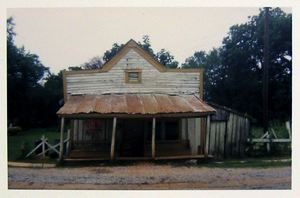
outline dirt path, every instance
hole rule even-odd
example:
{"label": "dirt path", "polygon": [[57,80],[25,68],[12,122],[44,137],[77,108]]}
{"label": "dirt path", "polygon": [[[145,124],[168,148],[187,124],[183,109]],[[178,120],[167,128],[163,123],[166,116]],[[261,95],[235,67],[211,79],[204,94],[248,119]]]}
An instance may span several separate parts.
{"label": "dirt path", "polygon": [[196,166],[182,166],[160,165],[149,163],[138,163],[140,164],[125,166],[116,166],[84,167],[39,169],[25,168],[8,168],[8,185],[10,189],[291,189],[291,167],[265,168],[208,168]]}

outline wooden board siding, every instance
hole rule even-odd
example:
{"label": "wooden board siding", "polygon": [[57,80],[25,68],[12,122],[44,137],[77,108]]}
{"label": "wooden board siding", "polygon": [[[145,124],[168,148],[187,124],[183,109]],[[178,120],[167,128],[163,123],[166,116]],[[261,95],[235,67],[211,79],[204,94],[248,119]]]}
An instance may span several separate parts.
{"label": "wooden board siding", "polygon": [[[250,125],[250,120],[246,117],[232,112],[228,112],[227,120],[217,120],[211,119],[210,124],[210,133],[208,134],[209,140],[208,149],[208,154],[213,156],[218,159],[225,158],[243,157],[245,155],[246,141],[249,135]],[[171,144],[170,146],[160,145],[158,140],[155,146],[156,156],[163,156],[166,154],[172,155],[172,151],[175,157],[175,154],[186,155],[190,154],[194,155],[199,154],[203,154],[204,150],[204,146],[206,129],[206,118],[186,118],[181,120],[179,127],[179,142],[175,144]],[[74,129],[73,136],[73,144],[72,148],[81,148],[86,142],[90,142],[92,140],[89,136],[85,135],[87,127],[86,123],[88,119],[83,120],[75,120],[72,128]],[[101,140],[109,146],[111,141],[112,119],[103,119],[103,126],[102,130],[105,131]],[[120,152],[119,144],[122,138],[120,130],[125,122],[122,123],[122,119],[119,120],[116,132],[116,154]],[[151,157],[151,141],[147,143],[146,139],[144,139],[145,151],[145,157]],[[143,120],[145,127],[143,130],[145,135],[147,131],[147,127],[152,127],[146,124],[147,120]],[[169,149],[171,151],[164,154],[163,152]],[[220,110],[216,108],[218,112]],[[223,118],[221,115],[219,118]]]}
{"label": "wooden board siding", "polygon": [[[217,116],[211,116],[215,118],[210,120],[210,132],[208,135],[209,139],[208,144],[208,154],[213,156],[218,159],[226,158],[245,157],[245,152],[247,140],[249,136],[250,126],[250,121],[248,117],[232,112],[214,107],[217,111]],[[197,150],[195,149],[200,145],[199,154],[203,154],[204,151],[203,146],[206,144],[204,139],[206,131],[206,119],[204,118],[200,119],[196,118],[190,118],[186,121],[188,132],[188,139],[191,149],[192,154],[196,154]]]}
{"label": "wooden board siding", "polygon": [[72,120],[73,125],[72,129],[72,147],[76,148],[85,147],[92,144],[96,144],[106,142],[110,143],[111,134],[111,130],[112,120],[110,119],[104,119],[103,118],[101,127],[99,129],[99,133],[92,133],[88,132],[87,122],[90,120],[82,120],[74,119],[76,120]]}
{"label": "wooden board siding", "polygon": [[250,127],[250,122],[248,118],[231,113],[230,112],[228,120],[218,121],[212,119],[211,124],[210,130],[211,128],[209,143],[209,154],[214,156],[216,158],[245,157],[246,142],[249,134]]}
{"label": "wooden board siding", "polygon": [[[75,73],[66,75],[66,90],[68,94],[94,94],[117,93],[155,93],[178,94],[195,94],[199,97],[200,83],[200,75],[196,72],[160,72],[134,50],[130,49],[126,55],[122,58],[107,72],[91,73],[77,74]],[[129,69],[140,69],[142,74],[142,79],[140,84],[134,84],[126,83],[124,72]]]}
{"label": "wooden board siding", "polygon": [[217,122],[211,121],[211,128],[209,144],[209,154],[210,154],[217,158],[223,157],[224,149],[224,139],[226,127],[225,129],[226,122]]}
{"label": "wooden board siding", "polygon": [[187,139],[189,143],[189,145],[191,149],[191,154],[195,155],[200,153],[201,151],[198,146],[203,147],[203,145],[201,145],[201,134],[204,132],[202,127],[201,126],[201,118],[188,118],[190,119],[186,119],[186,125],[188,137]]}
{"label": "wooden board siding", "polygon": [[191,148],[191,153],[194,153],[195,151],[195,141],[194,143],[195,137],[195,119],[187,119],[187,124],[188,136],[189,144]]}
{"label": "wooden board siding", "polygon": [[[217,121],[212,119],[210,122],[210,128],[208,150],[208,154],[213,156],[218,159],[226,158],[241,157],[245,156],[246,141],[248,137],[250,128],[250,122],[248,118],[237,115],[233,113],[229,113],[228,120]],[[171,144],[173,150],[167,153],[171,155],[173,151],[177,154],[187,155],[190,154],[194,155],[199,154],[203,154],[204,150],[206,127],[206,119],[193,118],[181,119],[181,123],[179,126],[179,139],[178,144]],[[73,144],[72,148],[81,148],[83,147],[92,140],[86,134],[87,127],[85,122],[88,120],[74,120]],[[112,119],[103,119],[104,124],[102,129],[105,134],[101,138],[101,142],[106,144],[109,146],[111,141]],[[119,144],[122,138],[122,134],[120,126],[126,123],[121,119],[119,123],[119,128],[117,125],[116,138],[116,153],[119,153],[121,148]],[[151,158],[151,140],[148,144],[145,138],[144,140],[145,150],[144,155]],[[160,145],[160,141],[157,141],[155,147],[157,152],[157,156],[164,156],[164,154],[160,152],[160,148],[163,151],[168,148],[163,146],[166,144]],[[147,127],[152,127],[147,124],[146,120],[144,120],[144,124],[145,128],[143,130],[146,139],[147,132],[152,129],[147,130]],[[177,149],[173,148],[176,145],[179,147]]]}
{"label": "wooden board siding", "polygon": [[199,150],[200,152],[199,148],[201,140],[201,119],[199,118],[195,118],[195,153],[193,154],[199,154]]}

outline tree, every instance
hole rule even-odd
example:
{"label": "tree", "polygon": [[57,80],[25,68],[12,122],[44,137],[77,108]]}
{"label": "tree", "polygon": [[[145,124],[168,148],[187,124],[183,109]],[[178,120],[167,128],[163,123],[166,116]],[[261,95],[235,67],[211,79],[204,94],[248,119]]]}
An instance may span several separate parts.
{"label": "tree", "polygon": [[92,58],[87,62],[85,63],[80,66],[83,69],[97,69],[101,68],[103,64],[102,59],[100,56],[96,56]]}
{"label": "tree", "polygon": [[71,66],[67,68],[69,69],[67,70],[72,71],[76,71],[83,70],[81,66]]}
{"label": "tree", "polygon": [[56,114],[56,113],[63,104],[63,79],[62,75],[63,71],[62,69],[58,74],[59,75],[51,74],[45,79],[46,81],[44,85],[43,92],[43,98],[46,98],[43,102],[44,107],[47,111],[46,112],[48,113],[43,114],[43,117],[39,119],[43,120],[43,125],[51,126],[53,125],[57,125],[59,122],[59,120]]}
{"label": "tree", "polygon": [[204,98],[208,101],[214,101],[215,94],[219,92],[219,85],[220,87],[219,81],[223,78],[222,73],[222,69],[221,71],[222,66],[220,54],[220,50],[214,48],[214,49],[207,53],[204,51],[196,51],[193,56],[187,58],[183,64],[182,63],[182,68],[205,68],[204,73]]}
{"label": "tree", "polygon": [[174,56],[171,55],[170,52],[166,51],[165,49],[161,49],[156,55],[157,60],[163,65],[169,68],[177,68],[178,66],[178,62],[174,60]]}
{"label": "tree", "polygon": [[[155,54],[154,50],[153,50],[151,45],[150,38],[148,35],[144,35],[142,39],[142,42],[139,41],[138,44],[154,58],[162,64],[167,67],[172,68],[177,68],[178,66],[178,62],[174,60],[174,56],[171,55],[166,49],[162,49],[157,53]],[[111,49],[106,51],[103,56],[103,60],[106,62],[108,61],[120,51],[124,45],[125,44],[122,44],[114,43]]]}
{"label": "tree", "polygon": [[[258,16],[253,16],[247,23],[231,27],[229,34],[224,40],[221,52],[223,69],[228,76],[224,82],[226,86],[226,95],[223,99],[225,104],[233,104],[233,107],[250,113],[261,120],[262,110],[262,75],[263,51],[263,29],[264,13],[262,9]],[[278,8],[270,10],[270,56],[269,79],[269,93],[270,97],[269,110],[271,119],[290,119],[291,113],[291,72],[292,58],[291,37],[292,23],[291,14],[288,15]]]}
{"label": "tree", "polygon": [[105,62],[109,62],[107,61],[111,60],[111,58],[117,54],[124,45],[125,44],[121,44],[115,43],[113,44],[111,49],[106,51],[104,54],[103,59]]}
{"label": "tree", "polygon": [[37,55],[26,51],[24,47],[18,48],[14,43],[14,38],[15,34],[14,29],[15,24],[14,23],[13,18],[10,17],[7,21],[7,78],[8,114],[8,118],[9,122],[26,126],[37,124],[36,120],[37,120],[39,112],[36,110],[41,109],[39,105],[41,101],[40,94],[42,87],[41,82],[49,73],[49,68],[45,67],[40,61]]}
{"label": "tree", "polygon": [[174,60],[174,56],[171,55],[167,50],[163,49],[162,49],[157,53],[155,54],[153,49],[152,48],[150,40],[150,38],[148,35],[144,35],[142,39],[143,40],[142,42],[138,42],[139,45],[152,56],[152,57],[165,66],[171,68],[177,68],[178,66],[178,62]]}
{"label": "tree", "polygon": [[[246,112],[258,119],[258,121],[262,121],[262,81],[263,47],[264,13],[261,9],[259,15],[250,17],[248,22],[238,25],[233,25],[230,29],[227,36],[223,40],[222,46],[218,49],[213,50],[207,54],[202,53],[188,58],[183,66],[199,67],[203,64],[205,68],[205,99],[234,108],[242,112]],[[286,14],[280,8],[270,9],[270,56],[269,79],[269,96],[270,100],[269,104],[270,118],[283,120],[291,118],[291,101],[292,47],[291,31],[292,29],[292,18],[291,14]]]}
{"label": "tree", "polygon": [[138,42],[139,45],[146,51],[151,55],[154,57],[155,57],[154,51],[151,46],[150,39],[151,38],[147,35],[144,35],[142,39],[144,41],[142,42]]}
{"label": "tree", "polygon": [[204,67],[206,59],[206,53],[203,51],[199,51],[195,52],[193,56],[190,57],[185,60],[185,63],[182,64],[182,67],[187,68],[200,68]]}
{"label": "tree", "polygon": [[219,92],[223,93],[221,88],[220,90],[218,86],[221,86],[219,81],[226,77],[226,75],[224,76],[221,69],[222,68],[222,64],[219,49],[214,49],[209,52],[209,53],[205,55],[205,60],[203,64],[205,68],[204,73],[204,96],[206,100],[211,101],[216,97],[213,95]]}
{"label": "tree", "polygon": [[9,17],[7,20],[7,43],[11,44],[13,43],[13,39],[16,34],[14,31],[14,28],[15,24],[12,17]]}

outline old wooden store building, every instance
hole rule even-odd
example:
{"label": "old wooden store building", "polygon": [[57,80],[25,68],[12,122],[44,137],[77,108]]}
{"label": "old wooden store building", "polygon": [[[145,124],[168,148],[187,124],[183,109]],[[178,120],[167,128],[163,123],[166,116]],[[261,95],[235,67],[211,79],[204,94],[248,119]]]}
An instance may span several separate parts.
{"label": "old wooden store building", "polygon": [[63,132],[65,128],[65,121],[69,120],[71,132],[69,152],[63,155],[63,146],[61,146],[60,159],[76,159],[80,160],[89,159],[169,159],[200,158],[209,156],[210,144],[209,134],[211,125],[210,117],[216,113],[215,109],[203,101],[203,69],[169,69],[162,65],[138,45],[134,40],[130,40],[111,60],[105,63],[101,69],[74,71],[68,71],[64,73],[64,94],[65,104],[57,113],[61,120],[61,145],[63,145]]}

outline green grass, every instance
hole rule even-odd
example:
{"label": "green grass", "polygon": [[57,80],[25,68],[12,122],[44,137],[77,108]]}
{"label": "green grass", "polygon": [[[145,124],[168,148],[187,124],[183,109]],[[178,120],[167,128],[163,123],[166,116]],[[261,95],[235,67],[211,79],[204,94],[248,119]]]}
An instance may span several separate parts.
{"label": "green grass", "polygon": [[[54,140],[59,138],[60,134],[57,128],[39,128],[35,129],[32,129],[20,132],[16,135],[8,135],[8,161],[16,161],[39,162],[50,162],[54,160],[48,160],[26,159],[22,156],[22,152],[21,148],[26,142],[28,145],[28,151],[26,154],[34,148],[34,142],[39,139],[43,136],[44,134],[50,144],[53,144]],[[258,167],[270,167],[287,166],[291,166],[291,160],[283,161],[277,161],[278,155],[276,154],[277,157],[257,158],[251,158],[239,160],[226,160],[218,162],[217,161],[213,161],[205,163],[200,163],[195,166],[208,167],[233,168]],[[274,129],[279,137],[280,138],[286,137],[287,132],[285,128],[284,124],[273,124]],[[190,166],[181,161],[180,162],[172,161],[168,161],[164,162],[155,162],[161,164],[168,164],[176,166]],[[119,162],[117,165],[122,165],[126,166],[135,163],[133,162],[127,163],[123,162]],[[104,164],[112,166],[116,165],[116,163],[111,163],[109,162]],[[254,128],[257,132],[262,131],[260,127]],[[285,157],[290,159],[290,155],[286,155]],[[277,131],[282,131],[278,133]],[[63,135],[66,137],[66,134]]]}
{"label": "green grass", "polygon": [[274,167],[278,167],[291,166],[291,161],[290,157],[289,159],[282,160],[271,158],[273,159],[254,159],[234,160],[228,160],[216,162],[212,162],[204,164],[202,165],[206,167],[223,168],[261,168]]}
{"label": "green grass", "polygon": [[183,161],[166,161],[156,162],[157,164],[164,165],[170,165],[176,167],[180,167],[184,166],[189,167],[198,167],[219,168],[259,168],[278,167],[282,167],[291,166],[291,158],[289,157],[284,158],[280,157],[266,157],[262,158],[255,158],[235,159],[231,159],[219,161],[212,160],[208,161],[202,160],[204,161],[200,161],[197,163],[186,163]]}
{"label": "green grass", "polygon": [[[289,135],[284,122],[275,121],[271,121],[269,124],[269,130],[274,129],[275,132],[278,138],[288,138],[289,136]],[[264,134],[263,131],[263,127],[261,126],[253,126],[251,132],[251,136],[254,138],[259,138]]]}
{"label": "green grass", "polygon": [[[291,144],[289,143],[273,143],[271,144],[271,148],[272,152],[268,155],[266,148],[266,143],[254,143],[248,148],[250,148],[247,153],[250,156],[256,156],[275,155],[275,156],[290,155],[291,157]],[[269,121],[269,129],[271,137],[274,138],[273,134],[271,133],[271,129],[273,129],[274,130],[276,135],[278,139],[285,138],[283,139],[289,138],[289,135],[284,122],[275,121],[271,121],[270,123]],[[253,138],[260,138],[263,134],[263,128],[260,126],[252,126],[252,131],[251,129],[250,136]]]}
{"label": "green grass", "polygon": [[200,161],[197,163],[187,163],[187,160],[171,160],[149,161],[114,161],[92,162],[76,162],[70,163],[72,162],[65,163],[57,167],[64,167],[62,168],[69,167],[69,168],[76,167],[84,167],[88,166],[95,167],[93,166],[102,167],[129,166],[133,166],[140,163],[152,163],[156,165],[167,165],[175,167],[195,167],[202,168],[200,167],[215,168],[262,168],[283,167],[287,167],[291,166],[291,158],[287,156],[288,157],[265,157],[255,158],[235,159],[231,159],[220,161],[211,160],[209,161]]}
{"label": "green grass", "polygon": [[[22,146],[27,143],[26,153],[25,151],[26,154],[31,151],[34,147],[34,142],[42,137],[44,134],[46,139],[47,138],[49,143],[52,145],[55,139],[59,139],[60,135],[60,134],[57,129],[58,128],[35,128],[37,129],[32,129],[24,131],[21,132],[15,135],[8,135],[8,160],[11,161],[22,161],[24,160],[24,156],[22,156]],[[64,137],[66,137],[66,134],[64,134]]]}

